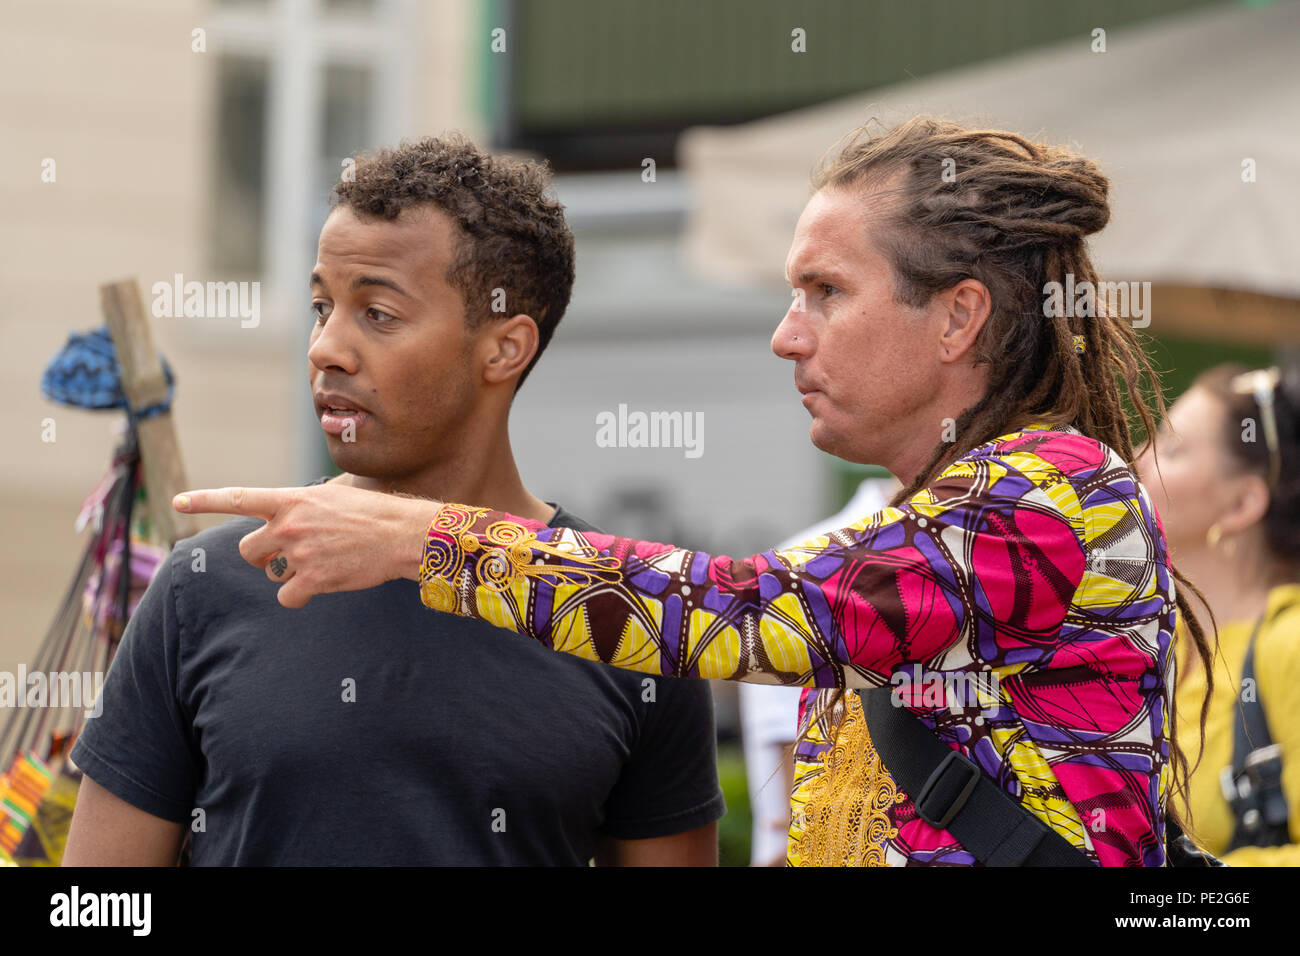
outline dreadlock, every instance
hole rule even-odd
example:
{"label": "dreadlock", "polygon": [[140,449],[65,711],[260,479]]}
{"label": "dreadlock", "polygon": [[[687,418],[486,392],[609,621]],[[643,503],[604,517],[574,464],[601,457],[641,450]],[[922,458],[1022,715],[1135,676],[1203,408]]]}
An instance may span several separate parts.
{"label": "dreadlock", "polygon": [[[897,508],[936,477],[945,466],[980,445],[1036,421],[1066,424],[1113,449],[1136,473],[1134,439],[1125,402],[1135,411],[1147,441],[1167,415],[1157,376],[1129,322],[1107,313],[1105,295],[1097,295],[1092,317],[1043,307],[1048,282],[1099,283],[1083,241],[1103,228],[1109,220],[1108,181],[1094,162],[1070,151],[1033,142],[1011,132],[970,128],[922,115],[874,137],[865,126],[853,131],[813,174],[813,189],[851,190],[887,199],[881,250],[893,265],[896,300],[911,307],[925,306],[934,294],[968,278],[982,282],[989,291],[993,309],[975,345],[975,362],[989,368],[989,390],[954,421],[955,440],[938,443],[925,466],[890,502]],[[1182,803],[1168,812],[1190,834],[1188,779],[1201,760],[1210,695],[1208,691],[1200,713],[1201,745],[1193,767],[1175,737],[1175,697],[1170,695],[1172,792]],[[1172,566],[1178,612],[1209,676],[1212,646],[1195,615],[1186,592],[1200,592]],[[814,720],[843,713],[844,690],[838,690],[820,706]],[[1080,335],[1085,346],[1080,355],[1074,343]]]}

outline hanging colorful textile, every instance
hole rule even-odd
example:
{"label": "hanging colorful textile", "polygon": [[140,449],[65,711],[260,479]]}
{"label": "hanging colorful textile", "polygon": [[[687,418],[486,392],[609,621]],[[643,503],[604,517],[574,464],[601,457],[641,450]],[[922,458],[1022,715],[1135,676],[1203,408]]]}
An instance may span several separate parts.
{"label": "hanging colorful textile", "polygon": [[65,758],[86,719],[94,719],[103,680],[131,613],[168,551],[156,542],[148,520],[135,422],[169,411],[173,379],[164,362],[168,391],[166,401],[147,409],[131,410],[122,387],[116,351],[106,328],[87,334],[73,334],[46,370],[41,389],[48,398],[79,408],[127,410],[120,443],[107,472],[82,504],[75,524],[78,532],[91,528],[81,561],[31,664],[21,665],[16,680],[0,678],[0,808],[0,862],[22,865],[56,865],[61,861],[81,774]]}

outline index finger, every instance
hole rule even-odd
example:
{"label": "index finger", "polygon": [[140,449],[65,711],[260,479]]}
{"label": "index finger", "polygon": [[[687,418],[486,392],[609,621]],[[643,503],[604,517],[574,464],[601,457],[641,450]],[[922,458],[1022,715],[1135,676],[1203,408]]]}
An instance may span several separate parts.
{"label": "index finger", "polygon": [[289,489],[227,487],[220,489],[205,489],[184,492],[175,496],[172,503],[175,510],[187,513],[218,513],[259,517],[269,521],[279,510]]}

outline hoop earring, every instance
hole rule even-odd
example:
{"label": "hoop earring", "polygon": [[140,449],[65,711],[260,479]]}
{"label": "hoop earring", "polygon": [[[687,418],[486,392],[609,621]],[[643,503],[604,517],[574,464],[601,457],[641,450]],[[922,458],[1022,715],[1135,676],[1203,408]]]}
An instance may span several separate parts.
{"label": "hoop earring", "polygon": [[1212,549],[1217,549],[1222,537],[1222,531],[1218,523],[1214,523],[1208,530],[1206,536],[1206,543]]}

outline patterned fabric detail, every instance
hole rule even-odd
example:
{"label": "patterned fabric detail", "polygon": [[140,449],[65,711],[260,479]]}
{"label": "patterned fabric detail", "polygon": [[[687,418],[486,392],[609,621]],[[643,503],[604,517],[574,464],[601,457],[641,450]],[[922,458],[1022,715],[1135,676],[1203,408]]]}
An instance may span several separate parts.
{"label": "patterned fabric detail", "polygon": [[[647,673],[841,689],[894,684],[908,707],[943,741],[967,754],[1024,806],[1101,865],[1163,865],[1174,597],[1162,529],[1137,477],[1112,450],[1069,427],[1036,424],[968,452],[910,500],[798,545],[738,560],[610,535],[555,529],[507,514],[447,504],[430,528],[422,590],[430,606],[486,620],[568,653]],[[952,837],[917,818],[910,799],[884,799],[897,790],[885,773],[874,776],[864,806],[888,805],[890,835],[882,854],[887,865],[972,865],[975,861]],[[799,722],[810,733],[798,750],[793,807],[806,807],[832,739],[811,717],[823,707],[806,693]],[[799,862],[798,834],[792,826],[790,862]]]}
{"label": "patterned fabric detail", "polygon": [[819,763],[805,769],[805,783],[792,806],[792,843],[787,862],[793,865],[885,866],[889,843],[899,835],[892,818],[893,805],[907,800],[883,765],[868,732],[858,694],[849,694],[838,704],[832,742],[821,751]]}
{"label": "patterned fabric detail", "polygon": [[159,356],[167,387],[164,401],[144,409],[131,409],[121,382],[121,372],[114,343],[106,326],[88,333],[71,333],[67,342],[46,368],[42,378],[42,394],[49,399],[71,406],[94,409],[123,408],[137,421],[168,412],[174,396],[174,375],[166,360]]}
{"label": "patterned fabric detail", "polygon": [[[447,504],[442,507],[430,526],[421,568],[421,594],[423,603],[434,610],[453,611],[458,602],[450,582],[457,580],[466,563],[466,555],[473,556],[473,580],[476,585],[500,592],[508,589],[512,581],[523,578],[550,579],[553,583],[586,584],[599,580],[618,581],[621,577],[616,559],[597,556],[593,548],[585,545],[554,547],[538,540],[536,535],[514,521],[493,521],[483,530],[481,539],[469,531],[489,510]],[[533,563],[535,552],[570,560],[578,566],[555,568]]]}

